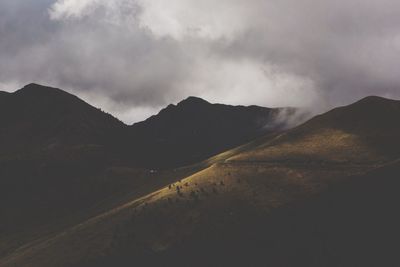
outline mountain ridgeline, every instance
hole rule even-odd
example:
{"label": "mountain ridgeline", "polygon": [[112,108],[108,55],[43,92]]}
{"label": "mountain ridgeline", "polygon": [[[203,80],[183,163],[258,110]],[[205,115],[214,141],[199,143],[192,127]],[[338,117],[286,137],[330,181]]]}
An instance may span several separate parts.
{"label": "mountain ridgeline", "polygon": [[[400,101],[371,96],[350,105],[337,108],[315,117],[296,127],[287,129],[285,124],[278,120],[282,110],[252,106],[248,107],[211,104],[199,98],[190,97],[175,105],[170,105],[145,121],[129,126],[74,96],[57,89],[31,84],[13,93],[0,92],[0,196],[0,267],[47,267],[176,266],[301,266],[308,267],[331,266],[399,266],[398,241],[400,234],[398,210],[400,199],[398,192],[400,169]],[[285,114],[295,114],[297,110],[285,108]]]}
{"label": "mountain ridgeline", "polygon": [[30,84],[13,93],[0,93],[0,124],[2,128],[0,139],[1,155],[6,156],[30,153],[51,153],[59,148],[66,149],[77,148],[96,149],[113,155],[114,159],[128,161],[139,166],[151,168],[160,168],[177,167],[198,162],[225,150],[242,144],[269,132],[273,132],[281,129],[282,125],[274,123],[273,115],[279,110],[253,106],[248,107],[211,104],[199,98],[191,97],[175,105],[170,105],[158,114],[142,122],[127,126],[112,116],[107,114],[72,95],[59,89]]}
{"label": "mountain ridgeline", "polygon": [[1,154],[24,153],[30,152],[34,150],[49,150],[62,146],[70,146],[88,144],[104,145],[110,143],[112,139],[115,135],[121,134],[122,130],[126,128],[124,124],[113,117],[88,104],[75,96],[59,89],[41,86],[36,84],[30,84],[15,92],[0,95],[0,123],[1,127],[0,140]]}
{"label": "mountain ridgeline", "polygon": [[190,97],[175,105],[170,105],[158,114],[142,122],[137,123],[129,128],[129,136],[132,141],[129,150],[141,151],[134,160],[141,163],[152,162],[161,167],[176,166],[181,166],[197,162],[266,134],[281,130],[282,125],[274,123],[274,115],[278,113],[278,109],[272,109],[256,106],[233,106],[218,104],[212,104],[202,99],[194,97]]}

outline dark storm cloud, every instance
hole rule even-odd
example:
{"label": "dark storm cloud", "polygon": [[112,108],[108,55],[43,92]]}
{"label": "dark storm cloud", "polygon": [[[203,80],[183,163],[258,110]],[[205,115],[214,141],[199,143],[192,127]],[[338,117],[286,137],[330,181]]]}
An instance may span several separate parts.
{"label": "dark storm cloud", "polygon": [[400,98],[400,76],[397,72],[400,67],[400,2],[393,0],[340,0],[336,1],[304,0],[254,0],[248,1],[236,0],[204,1],[186,0],[39,0],[31,1],[1,0],[0,5],[0,87],[11,90],[28,82],[44,83],[69,90],[102,107],[129,122],[144,118],[169,102],[175,102],[190,95],[198,95],[212,101],[239,104],[256,104],[270,106],[306,106],[318,111],[342,104],[346,104],[364,96],[372,94]]}

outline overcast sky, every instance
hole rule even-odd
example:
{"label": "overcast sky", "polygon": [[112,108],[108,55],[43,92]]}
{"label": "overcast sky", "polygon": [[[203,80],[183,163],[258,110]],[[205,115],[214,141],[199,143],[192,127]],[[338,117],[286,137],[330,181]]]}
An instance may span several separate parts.
{"label": "overcast sky", "polygon": [[170,103],[175,103],[191,95],[202,97],[212,102],[235,104],[254,104],[266,106],[304,106],[320,111],[339,105],[347,104],[365,96],[373,94],[400,99],[400,0],[163,0],[0,0],[0,90],[13,91],[28,83],[34,82],[61,88],[75,94],[113,114],[128,123],[143,119]]}

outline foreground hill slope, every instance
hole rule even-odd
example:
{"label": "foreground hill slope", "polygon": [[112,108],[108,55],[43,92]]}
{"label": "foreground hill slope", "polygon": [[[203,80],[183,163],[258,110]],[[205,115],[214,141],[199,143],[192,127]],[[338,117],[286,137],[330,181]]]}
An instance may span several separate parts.
{"label": "foreground hill slope", "polygon": [[[210,167],[153,192],[42,241],[19,250],[0,260],[0,266],[28,266],[32,267],[63,266],[130,266],[137,264],[144,266],[157,266],[167,263],[172,266],[229,266],[359,266],[396,265],[397,255],[392,243],[399,234],[397,210],[399,201],[396,191],[398,187],[400,148],[398,144],[398,125],[390,120],[400,119],[399,102],[373,97],[343,108],[339,108],[315,118],[300,126],[275,137],[262,139],[233,152],[227,160],[224,156],[214,158]],[[357,125],[350,122],[355,119],[359,119]],[[394,146],[385,147],[390,141]]]}

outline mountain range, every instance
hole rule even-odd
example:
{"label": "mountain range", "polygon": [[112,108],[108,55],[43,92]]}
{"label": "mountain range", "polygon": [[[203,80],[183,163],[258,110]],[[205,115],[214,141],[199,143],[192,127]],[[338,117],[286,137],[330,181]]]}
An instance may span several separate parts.
{"label": "mountain range", "polygon": [[35,152],[47,153],[57,149],[84,146],[92,146],[119,154],[118,157],[126,160],[131,159],[137,165],[155,168],[166,168],[177,167],[198,162],[218,153],[246,142],[270,132],[276,132],[286,126],[273,118],[282,110],[253,106],[247,107],[212,104],[200,98],[190,97],[175,105],[170,105],[145,121],[130,125],[126,125],[114,117],[90,105],[77,97],[59,89],[34,84],[30,84],[13,93],[1,92],[0,97],[0,122],[2,129],[0,136],[1,155],[17,155]]}
{"label": "mountain range", "polygon": [[[350,105],[336,108],[291,128],[276,119],[283,109],[275,109],[211,104],[199,98],[191,97],[175,105],[170,105],[148,120],[129,126],[61,90],[35,85],[29,85],[14,93],[0,93],[0,100],[1,150],[0,165],[1,215],[4,219],[0,225],[0,266],[39,267],[160,266],[396,266],[400,219],[396,212],[400,198],[397,192],[400,169],[400,101],[371,96]],[[284,109],[289,116],[295,114],[296,109]]]}

